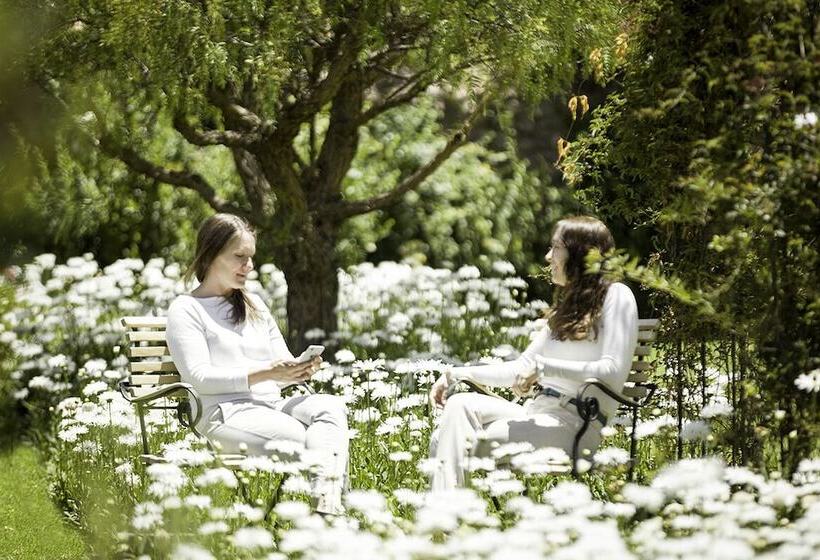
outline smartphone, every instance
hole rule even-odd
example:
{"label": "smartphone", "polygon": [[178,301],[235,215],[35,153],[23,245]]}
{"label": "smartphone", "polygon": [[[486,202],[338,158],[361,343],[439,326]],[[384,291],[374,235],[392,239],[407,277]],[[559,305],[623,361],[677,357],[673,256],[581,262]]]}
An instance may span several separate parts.
{"label": "smartphone", "polygon": [[322,354],[325,348],[324,346],[320,345],[310,345],[306,350],[302,352],[298,358],[297,356],[296,363],[302,363],[307,362],[318,356]]}

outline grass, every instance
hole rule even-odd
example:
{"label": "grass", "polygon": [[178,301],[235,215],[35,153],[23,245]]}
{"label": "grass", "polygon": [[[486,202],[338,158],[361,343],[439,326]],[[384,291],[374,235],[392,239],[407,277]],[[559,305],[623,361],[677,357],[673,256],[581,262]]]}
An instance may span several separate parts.
{"label": "grass", "polygon": [[37,452],[30,446],[20,445],[0,451],[0,560],[53,559],[87,558],[83,542],[78,532],[66,524],[63,517],[48,496],[46,473]]}

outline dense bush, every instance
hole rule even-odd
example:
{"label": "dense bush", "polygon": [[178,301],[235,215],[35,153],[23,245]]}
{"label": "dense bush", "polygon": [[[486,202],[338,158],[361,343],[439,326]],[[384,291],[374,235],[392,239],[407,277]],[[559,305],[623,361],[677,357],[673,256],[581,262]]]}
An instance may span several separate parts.
{"label": "dense bush", "polygon": [[[703,406],[709,387],[726,382],[735,409],[731,461],[793,472],[802,458],[817,450],[820,413],[817,403],[820,332],[817,225],[820,220],[820,133],[816,113],[820,104],[820,34],[817,2],[745,0],[714,2],[652,0],[644,3],[629,35],[628,54],[614,95],[594,111],[590,129],[570,146],[563,170],[579,196],[608,220],[625,221],[649,240],[644,253],[651,253],[648,269],[618,258],[619,269],[673,296],[656,296],[655,305],[665,318],[664,335],[668,368],[680,408]],[[728,377],[722,381],[714,374],[718,370]]]}

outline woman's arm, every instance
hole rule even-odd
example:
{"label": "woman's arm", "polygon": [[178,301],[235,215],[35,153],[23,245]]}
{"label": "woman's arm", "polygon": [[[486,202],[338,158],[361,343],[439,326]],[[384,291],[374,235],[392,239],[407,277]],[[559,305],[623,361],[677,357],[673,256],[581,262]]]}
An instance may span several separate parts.
{"label": "woman's arm", "polygon": [[455,367],[440,376],[431,388],[429,397],[432,406],[443,406],[445,402],[447,389],[449,385],[459,380],[465,379],[488,386],[512,386],[518,377],[527,375],[535,372],[535,356],[543,352],[549,333],[549,329],[545,328],[538,331],[525,351],[518,359],[508,362],[475,366]]}
{"label": "woman's arm", "polygon": [[289,383],[306,380],[318,365],[314,362],[294,363],[290,352],[285,348],[286,354],[275,354],[282,359],[269,362],[255,361],[242,366],[213,366],[201,319],[194,308],[182,300],[173,303],[169,309],[166,336],[170,352],[180,373],[191,380],[198,392],[205,395],[246,392],[256,383],[271,380]]}
{"label": "woman's arm", "polygon": [[518,376],[532,372],[536,366],[535,357],[542,352],[549,335],[549,330],[545,328],[538,331],[526,350],[515,360],[493,364],[459,367],[454,367],[449,374],[448,382],[452,382],[463,379],[469,380],[486,386],[507,387],[511,386]]}
{"label": "woman's arm", "polygon": [[615,283],[609,287],[602,312],[602,351],[600,359],[589,361],[559,359],[546,356],[535,356],[536,368],[540,377],[550,377],[571,378],[580,381],[590,378],[600,379],[617,391],[622,387],[628,375],[637,340],[638,322],[637,304],[631,290],[623,284]]}
{"label": "woman's arm", "polygon": [[212,366],[210,352],[201,320],[193,308],[181,301],[175,301],[169,309],[166,331],[166,338],[171,355],[180,373],[191,380],[199,393],[207,395],[245,392],[249,392],[249,375],[253,372],[246,366]]}

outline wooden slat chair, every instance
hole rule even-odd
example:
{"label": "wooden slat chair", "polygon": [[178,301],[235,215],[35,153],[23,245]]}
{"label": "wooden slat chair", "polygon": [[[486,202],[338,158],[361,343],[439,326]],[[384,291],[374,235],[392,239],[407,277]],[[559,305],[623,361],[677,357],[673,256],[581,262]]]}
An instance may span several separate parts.
{"label": "wooden slat chair", "polygon": [[[593,388],[602,392],[617,401],[621,406],[621,411],[631,414],[632,429],[630,437],[629,479],[633,478],[637,448],[637,440],[635,432],[639,409],[647,405],[652,399],[657,389],[657,385],[649,381],[649,375],[654,366],[653,362],[649,359],[652,352],[652,344],[656,338],[659,319],[639,319],[638,324],[638,340],[631,369],[622,391],[617,392],[598,379],[588,379],[580,386],[575,397],[575,405],[583,423],[574,439],[570,470],[577,478],[580,441],[592,420],[599,414],[600,404],[596,395],[587,393]],[[448,396],[455,392],[459,383],[463,383],[476,392],[499,398],[504,398],[483,385],[467,380],[461,380],[448,389]],[[561,467],[557,466],[555,470],[561,472]]]}
{"label": "wooden slat chair", "polygon": [[[151,316],[122,317],[121,323],[125,327],[130,361],[130,377],[119,383],[119,389],[124,398],[136,406],[139,419],[143,454],[139,456],[141,461],[147,464],[166,461],[160,456],[150,453],[145,417],[146,409],[176,410],[179,423],[201,437],[195,427],[201,416],[202,408],[199,396],[190,384],[182,382],[175,365],[171,359],[165,336],[166,318]],[[219,462],[230,468],[236,468],[245,456],[232,454],[218,455]]]}
{"label": "wooden slat chair", "polygon": [[[201,401],[196,391],[190,384],[182,382],[176,366],[171,359],[166,340],[166,318],[153,316],[128,316],[121,319],[128,341],[128,354],[130,358],[130,377],[119,383],[119,389],[124,398],[136,406],[139,418],[143,451],[140,460],[146,464],[166,462],[165,458],[150,453],[144,416],[146,408],[176,410],[180,423],[198,436],[203,437],[195,428],[202,414]],[[242,478],[236,473],[247,456],[240,454],[215,454],[218,464],[234,471],[243,497],[251,504],[249,489]],[[284,474],[269,498],[264,517],[268,519],[282,492],[288,474]],[[282,396],[299,387],[310,393],[314,392],[305,382],[282,387]],[[209,448],[214,449],[209,441]]]}

